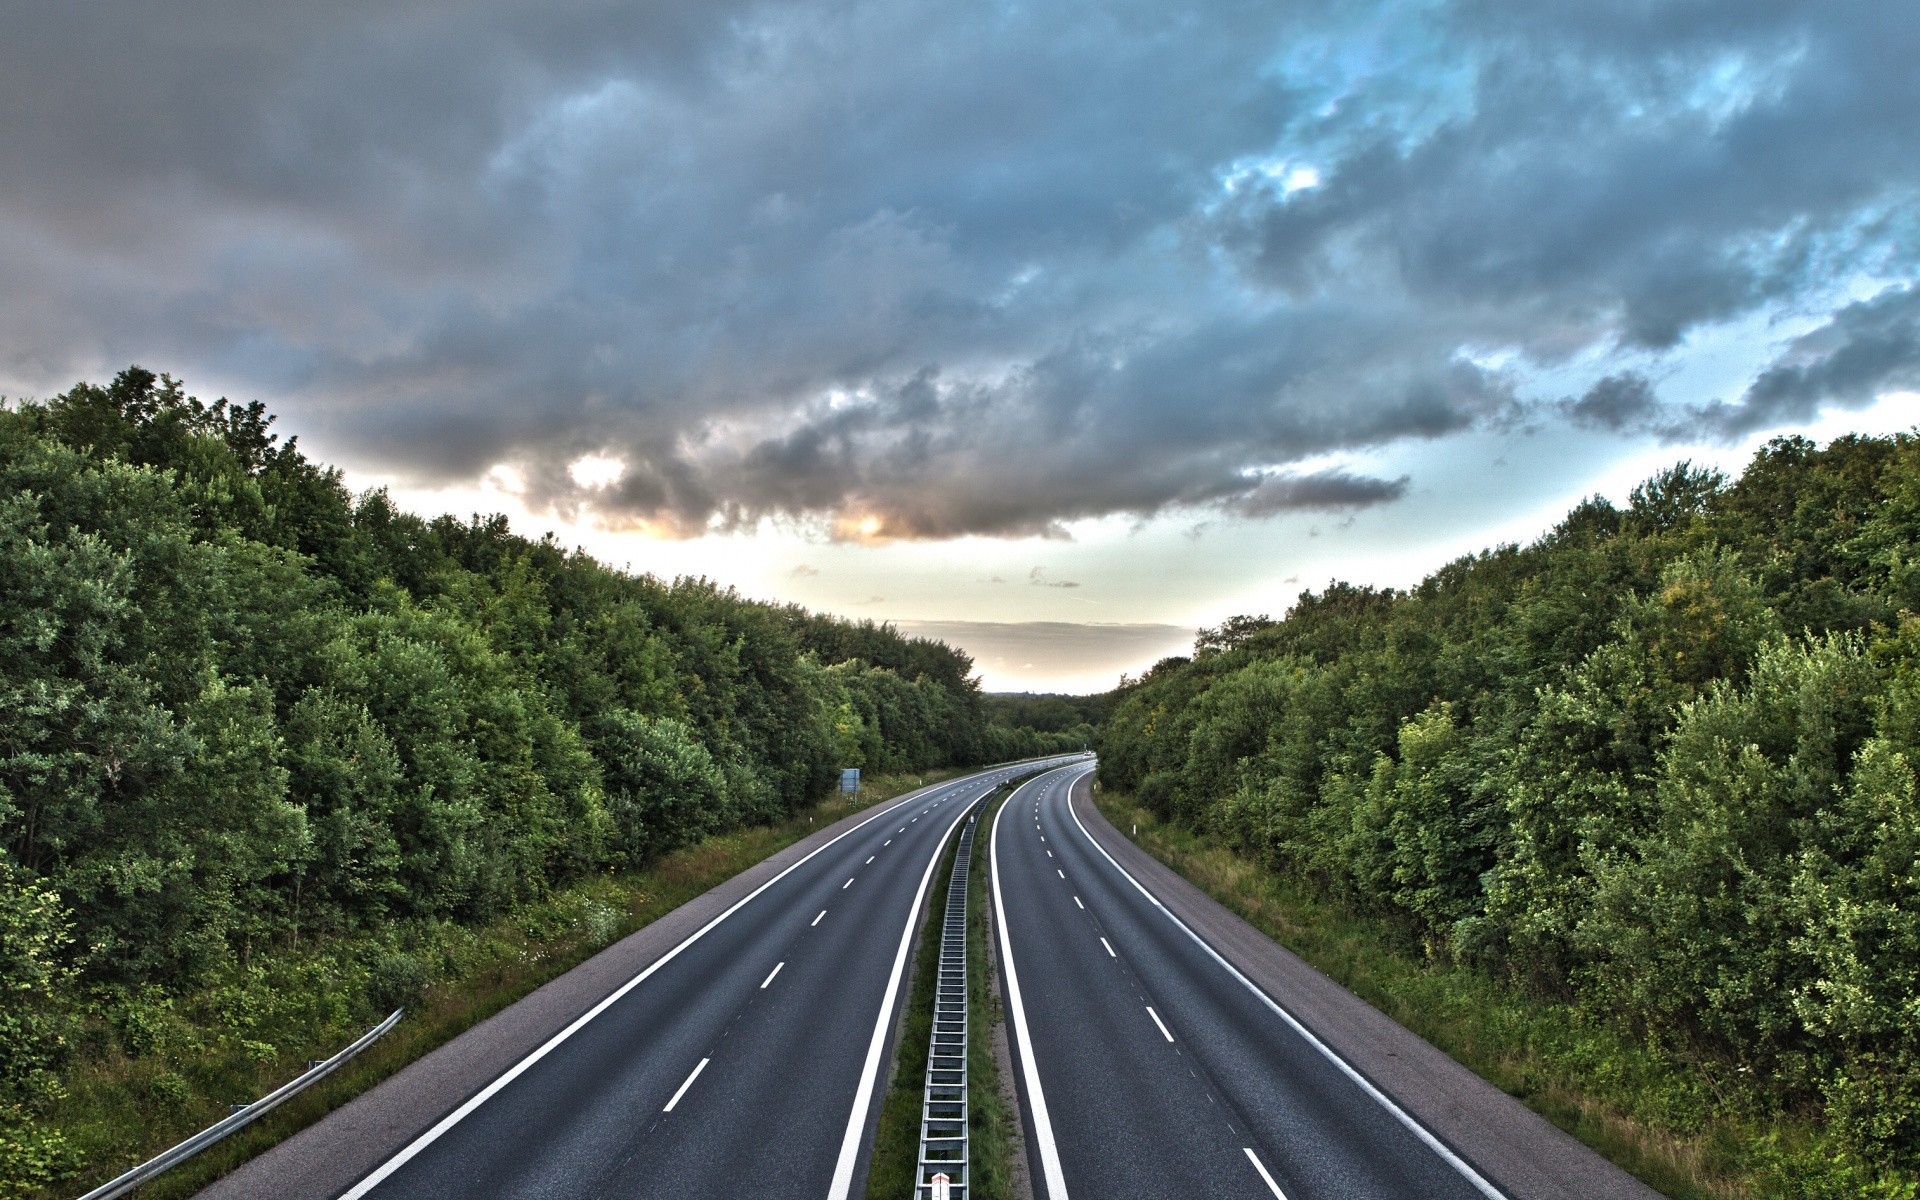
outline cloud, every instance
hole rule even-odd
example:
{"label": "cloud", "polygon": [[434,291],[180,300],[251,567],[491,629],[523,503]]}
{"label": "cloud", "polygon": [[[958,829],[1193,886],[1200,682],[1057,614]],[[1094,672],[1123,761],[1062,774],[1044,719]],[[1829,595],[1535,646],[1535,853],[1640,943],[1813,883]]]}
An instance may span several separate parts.
{"label": "cloud", "polygon": [[1029,575],[1029,585],[1061,589],[1075,589],[1081,586],[1077,581],[1055,580],[1048,579],[1044,568],[1034,566]]}
{"label": "cloud", "polygon": [[[1075,521],[1117,515],[1247,520],[1392,502],[1412,483],[1306,468],[1330,455],[1423,443],[1476,429],[1554,420],[1628,437],[1744,437],[1914,380],[1913,283],[1920,274],[1920,27],[1871,0],[1697,0],[1657,6],[1522,0],[1169,6],[1138,1],[974,8],[919,0],[703,0],[261,5],[205,0],[162,6],[120,2],[23,8],[0,48],[0,155],[10,174],[0,205],[0,391],[39,395],[135,361],[271,402],[329,457],[424,484],[462,484],[511,465],[537,508],[673,535],[785,521],[846,538],[1065,537]],[[1784,346],[1754,345],[1745,376],[1721,398],[1672,390],[1693,339],[1748,319],[1817,331]]]}
{"label": "cloud", "polygon": [[791,578],[802,578],[818,576],[820,574],[819,569],[807,564],[798,564],[788,573]]}
{"label": "cloud", "polygon": [[1845,306],[1816,331],[1798,338],[1787,351],[1761,372],[1735,405],[1716,402],[1693,409],[1677,427],[1677,431],[1733,439],[1783,423],[1810,420],[1822,407],[1862,408],[1886,392],[1920,389],[1920,289],[1894,286],[1867,300]]}
{"label": "cloud", "polygon": [[1642,375],[1631,372],[1604,377],[1579,398],[1562,402],[1565,411],[1575,424],[1615,432],[1644,429],[1662,417],[1664,411],[1658,400],[1652,383]]}
{"label": "cloud", "polygon": [[1230,501],[1227,508],[1244,516],[1263,517],[1286,511],[1355,509],[1398,500],[1406,493],[1410,476],[1389,480],[1357,475],[1336,469],[1301,475],[1275,475],[1264,478],[1249,492]]}
{"label": "cloud", "polygon": [[1765,429],[1810,420],[1824,408],[1860,409],[1889,392],[1920,389],[1920,289],[1900,285],[1844,307],[1816,329],[1797,338],[1756,376],[1739,398],[1678,407],[1661,403],[1651,381],[1636,372],[1604,377],[1578,399],[1560,401],[1559,407],[1577,424],[1619,432],[1650,432],[1670,441],[1704,439],[1731,442]]}

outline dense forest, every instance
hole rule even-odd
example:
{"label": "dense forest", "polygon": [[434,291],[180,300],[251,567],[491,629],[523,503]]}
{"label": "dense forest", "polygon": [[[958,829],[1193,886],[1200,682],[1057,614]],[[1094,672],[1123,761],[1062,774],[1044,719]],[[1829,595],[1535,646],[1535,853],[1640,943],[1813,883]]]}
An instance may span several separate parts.
{"label": "dense forest", "polygon": [[1021,751],[1004,757],[1029,757],[1066,750],[1091,749],[1097,738],[1097,728],[1111,708],[1112,693],[1084,696],[1045,693],[989,693],[984,696],[990,735]]}
{"label": "dense forest", "polygon": [[1272,869],[1399,920],[1428,951],[1612,1017],[1692,1071],[1715,1102],[1778,1105],[1820,1115],[1852,1153],[1905,1172],[1920,1168],[1920,813],[1920,436],[1844,437],[1823,448],[1794,437],[1766,445],[1736,481],[1683,464],[1646,481],[1623,507],[1591,498],[1538,541],[1457,560],[1405,592],[1337,584],[1302,596],[1283,620],[1243,616],[1201,633],[1192,658],[1170,658],[1121,688],[1101,738],[1101,778],[1172,820],[1222,836]]}
{"label": "dense forest", "polygon": [[[188,989],[272,949],[407,920],[476,923],[587,872],[637,865],[718,830],[786,815],[826,794],[842,766],[895,772],[1079,747],[1079,739],[989,721],[967,656],[943,644],[742,597],[702,579],[634,578],[554,543],[512,535],[503,518],[425,520],[398,510],[382,491],[352,496],[338,474],[277,439],[262,404],[200,403],[170,379],[133,367],[111,382],[0,409],[0,1130],[26,1129],[71,1047],[77,1014]],[[2,1135],[12,1159],[36,1152]]]}

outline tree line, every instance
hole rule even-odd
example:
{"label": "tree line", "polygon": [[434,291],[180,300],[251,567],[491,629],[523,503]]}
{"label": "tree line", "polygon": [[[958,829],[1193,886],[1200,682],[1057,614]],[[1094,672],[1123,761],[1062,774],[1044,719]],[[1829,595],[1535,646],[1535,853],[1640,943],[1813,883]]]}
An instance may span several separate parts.
{"label": "tree line", "polygon": [[45,401],[0,407],[0,1099],[7,1125],[25,1121],[53,1078],[87,996],[189,988],[271,949],[413,919],[477,923],[590,871],[636,866],[719,830],[788,815],[825,795],[843,766],[890,773],[1054,751],[1071,739],[989,722],[968,656],[945,644],[743,597],[707,580],[626,575],[553,541],[513,535],[503,517],[427,520],[399,510],[383,490],[352,495],[339,474],[274,436],[265,406],[199,402],[172,379],[136,367]]}
{"label": "tree line", "polygon": [[1920,1168],[1920,620],[1920,436],[1774,440],[1734,480],[1683,463],[1646,481],[1624,507],[1590,498],[1538,541],[1458,559],[1406,591],[1336,584],[1302,596],[1282,620],[1246,615],[1199,634],[1195,651],[1123,682],[1100,736],[1101,778],[1169,819],[1219,834],[1268,868],[1398,920],[1419,945],[1616,1019],[1701,1078],[1703,1092],[1742,1103],[1817,1112],[1850,1150],[1899,1171]]}

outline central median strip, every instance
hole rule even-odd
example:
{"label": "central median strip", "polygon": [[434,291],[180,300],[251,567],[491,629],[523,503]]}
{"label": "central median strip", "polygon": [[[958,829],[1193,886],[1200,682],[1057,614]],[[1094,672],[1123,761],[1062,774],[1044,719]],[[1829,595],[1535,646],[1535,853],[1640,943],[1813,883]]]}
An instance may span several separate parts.
{"label": "central median strip", "polygon": [[939,951],[937,983],[933,1000],[933,1022],[924,1083],[918,1167],[914,1194],[940,1200],[964,1200],[972,1194],[969,1182],[968,1091],[968,931],[967,912],[972,847],[978,818],[964,826],[950,877]]}
{"label": "central median strip", "polygon": [[[994,1049],[996,1034],[1004,1020],[987,943],[991,921],[988,888],[971,886],[958,898],[936,892],[929,906],[928,931],[946,928],[951,904],[965,905],[966,987],[967,1176],[965,1190],[949,1185],[953,1200],[1017,1200],[1014,1178],[1018,1163],[1025,1161],[1019,1140],[1019,1118],[1011,1090],[1005,1087]],[[916,955],[912,993],[905,1003],[891,1082],[881,1110],[865,1195],[892,1200],[929,1196],[918,1175],[926,1080],[935,1037],[934,998],[941,979],[943,937],[922,936]],[[983,832],[1019,781],[989,791],[979,809],[974,830]],[[976,835],[968,848],[968,877],[987,868],[988,838]],[[960,859],[957,843],[942,866],[951,878]]]}

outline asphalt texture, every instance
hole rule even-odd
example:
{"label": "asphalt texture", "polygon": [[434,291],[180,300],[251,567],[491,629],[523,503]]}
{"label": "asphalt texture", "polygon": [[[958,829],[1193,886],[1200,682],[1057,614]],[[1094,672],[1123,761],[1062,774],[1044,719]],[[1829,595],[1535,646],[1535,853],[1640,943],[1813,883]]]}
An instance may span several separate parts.
{"label": "asphalt texture", "polygon": [[[202,1197],[312,1195],[398,1200],[650,1197],[701,1200],[751,1194],[860,1197],[904,985],[904,962],[940,852],[958,823],[995,784],[1032,766],[996,768],[923,790],[809,838],[805,854],[782,854],[791,870],[765,872],[760,891],[724,888],[733,905],[687,905],[707,920],[677,941],[623,957],[618,975],[583,963],[584,987],[553,989],[569,1001],[543,1004],[539,992],[442,1049],[461,1069],[436,1071],[431,1056],[341,1110],[214,1187]],[[333,1179],[322,1192],[298,1176],[302,1164],[337,1177],[342,1160],[362,1164],[351,1179]],[[361,1129],[380,1140],[376,1148],[350,1144]],[[381,1113],[379,1121],[355,1119],[356,1105]],[[379,1094],[390,1086],[408,1098],[399,1106]],[[495,1042],[510,1045],[508,1054],[487,1054]],[[538,1015],[515,1020],[523,1005]]]}
{"label": "asphalt texture", "polygon": [[[1652,1197],[1654,1193],[1284,951],[1183,882],[1178,921],[1160,897],[1171,874],[1118,835],[1084,800],[1091,767],[1070,765],[1028,783],[1005,805],[992,830],[994,894],[1013,968],[1002,976],[1023,1068],[1018,1075],[1037,1195],[1054,1200],[1067,1196],[1273,1200],[1475,1200],[1573,1196]],[[1311,1001],[1305,1032],[1281,1013],[1299,994]],[[1035,1082],[1046,1113],[1046,1129],[1036,1115]]]}

